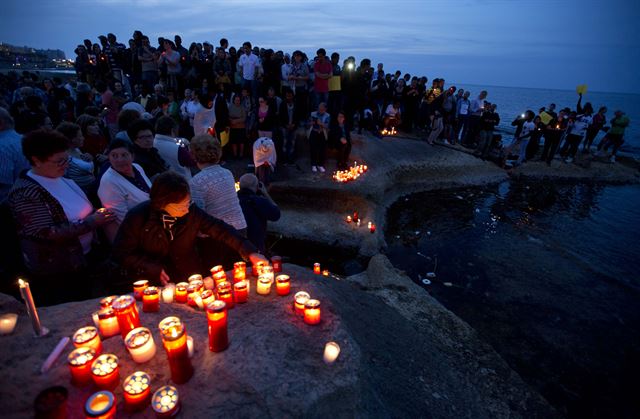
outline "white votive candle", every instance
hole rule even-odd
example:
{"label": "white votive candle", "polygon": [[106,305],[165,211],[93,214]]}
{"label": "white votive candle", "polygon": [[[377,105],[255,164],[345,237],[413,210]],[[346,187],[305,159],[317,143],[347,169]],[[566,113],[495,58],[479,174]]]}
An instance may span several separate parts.
{"label": "white votive candle", "polygon": [[125,344],[133,360],[138,363],[143,363],[148,361],[154,357],[156,352],[156,346],[150,330],[144,327],[139,327],[130,331],[125,338]]}
{"label": "white votive candle", "polygon": [[18,315],[14,313],[7,313],[0,316],[0,335],[5,335],[10,334],[14,331],[16,324]]}
{"label": "white votive candle", "polygon": [[325,346],[324,352],[323,359],[325,363],[330,364],[334,362],[337,358],[339,356],[340,350],[340,346],[335,342],[328,342]]}
{"label": "white votive candle", "polygon": [[265,277],[261,277],[258,281],[256,290],[258,294],[263,295],[268,295],[270,292],[271,285],[272,281],[269,279]]}
{"label": "white votive candle", "polygon": [[162,299],[164,303],[172,303],[174,299],[175,290],[175,286],[171,286],[167,285],[162,291]]}

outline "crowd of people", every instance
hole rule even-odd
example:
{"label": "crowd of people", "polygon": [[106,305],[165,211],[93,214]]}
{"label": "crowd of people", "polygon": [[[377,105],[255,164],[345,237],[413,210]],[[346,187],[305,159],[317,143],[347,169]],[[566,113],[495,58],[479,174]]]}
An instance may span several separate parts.
{"label": "crowd of people", "polygon": [[[511,123],[517,128],[512,144],[504,147],[496,128],[500,122],[496,104],[488,103],[486,90],[474,96],[436,77],[429,86],[427,77],[386,71],[382,62],[374,68],[369,59],[342,58],[336,51],[329,56],[322,47],[311,58],[298,49],[291,54],[253,46],[247,41],[237,50],[222,38],[216,47],[207,42],[183,46],[181,37],[158,38],[156,48],[144,34],[136,30],[126,47],[112,34],[99,37],[99,44],[87,39],[76,48],[75,79],[45,78],[27,72],[0,77],[0,202],[4,227],[17,233],[26,272],[43,286],[45,302],[58,302],[55,284],[62,279],[74,287],[80,298],[87,293],[85,275],[108,271],[103,264],[110,262],[123,278],[142,277],[162,284],[205,270],[204,261],[221,259],[228,264],[239,258],[259,260],[269,253],[265,245],[267,222],[279,219],[280,211],[267,190],[277,165],[295,165],[299,158],[300,140],[308,141],[310,170],[320,175],[326,172],[327,153],[332,150],[339,170],[348,166],[353,131],[367,131],[380,138],[385,130],[398,130],[433,143],[463,144],[481,158],[496,157],[503,162],[517,154],[512,166],[536,157],[544,136],[542,159],[549,164],[558,151],[566,162],[572,161],[583,141],[583,151],[589,151],[599,130],[609,131],[597,147],[604,153],[612,146],[612,159],[622,143],[629,119],[619,110],[607,126],[605,107],[594,114],[591,103],[555,112],[555,105],[522,114]],[[242,159],[251,154],[255,171],[240,177],[240,191],[236,193],[233,175],[222,164],[223,151],[226,159]],[[6,259],[20,256],[5,251]]]}

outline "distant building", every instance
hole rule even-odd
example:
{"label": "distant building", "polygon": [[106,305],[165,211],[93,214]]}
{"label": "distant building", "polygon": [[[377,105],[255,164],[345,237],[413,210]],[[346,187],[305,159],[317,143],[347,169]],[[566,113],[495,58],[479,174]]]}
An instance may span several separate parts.
{"label": "distant building", "polygon": [[0,42],[0,68],[23,68],[27,69],[36,68],[68,68],[73,67],[73,60],[67,60],[64,51],[48,49],[44,50],[35,49],[27,46],[20,47]]}

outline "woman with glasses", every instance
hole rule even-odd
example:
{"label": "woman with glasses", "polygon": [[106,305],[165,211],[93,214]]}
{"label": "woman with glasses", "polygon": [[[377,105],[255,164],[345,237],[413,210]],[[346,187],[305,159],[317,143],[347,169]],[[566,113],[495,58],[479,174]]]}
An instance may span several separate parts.
{"label": "woman with glasses", "polygon": [[248,240],[240,235],[233,227],[209,215],[191,202],[191,196],[189,184],[185,178],[175,172],[169,171],[159,175],[154,181],[150,191],[150,200],[138,205],[128,212],[118,231],[114,244],[113,255],[129,277],[142,278],[164,285],[170,282],[181,282],[194,273],[204,272],[218,263],[215,259],[202,261],[196,248],[197,235],[205,234],[215,241],[228,246],[240,254],[242,258],[253,263],[266,260]]}
{"label": "woman with glasses", "polygon": [[31,169],[23,174],[15,183],[9,195],[9,204],[17,225],[24,262],[38,303],[46,305],[88,298],[90,282],[86,280],[87,259],[91,255],[95,229],[113,221],[113,211],[103,209],[96,211],[83,191],[74,181],[63,177],[69,165],[68,140],[64,135],[52,130],[40,129],[25,135],[22,141],[23,153],[31,165]]}
{"label": "woman with glasses", "polygon": [[154,131],[152,125],[147,121],[142,119],[133,122],[127,130],[127,134],[133,143],[133,150],[135,157],[134,162],[141,166],[148,177],[152,179],[159,174],[169,169],[168,165],[160,155],[158,151],[154,146]]}
{"label": "woman with glasses", "polygon": [[134,162],[134,154],[132,144],[122,139],[115,139],[109,146],[107,153],[109,160],[110,166],[101,178],[98,193],[99,199],[104,207],[113,211],[116,220],[104,228],[108,241],[113,242],[119,226],[122,222],[127,212],[138,204],[149,200],[149,194],[151,186],[151,182],[142,167]]}

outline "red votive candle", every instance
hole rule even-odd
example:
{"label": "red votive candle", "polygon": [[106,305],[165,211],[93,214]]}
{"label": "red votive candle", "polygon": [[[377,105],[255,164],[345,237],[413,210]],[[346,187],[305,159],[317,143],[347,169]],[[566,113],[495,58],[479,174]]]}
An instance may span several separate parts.
{"label": "red votive candle", "polygon": [[225,281],[218,284],[217,289],[218,300],[225,302],[227,309],[232,309],[234,306],[234,301],[232,293],[232,286],[230,282]]}
{"label": "red votive candle", "polygon": [[174,383],[179,384],[184,384],[193,376],[194,370],[189,357],[186,329],[183,323],[175,317],[172,317],[170,321],[164,322],[168,319],[163,320],[160,326],[163,345],[166,351],[169,363],[171,373],[171,377]]}
{"label": "red votive candle", "polygon": [[187,304],[192,307],[197,307],[196,298],[195,300],[196,295],[199,295],[200,291],[199,292],[200,285],[196,282],[190,284],[187,288]]}
{"label": "red votive candle", "polygon": [[214,274],[213,275],[214,285],[217,287],[220,283],[228,281],[227,280],[227,279],[225,271],[219,271]]}
{"label": "red votive candle", "polygon": [[114,336],[120,333],[118,321],[115,312],[110,306],[109,308],[101,309],[98,313],[98,317],[99,331],[103,338],[106,338]]}
{"label": "red votive candle", "polygon": [[265,267],[265,262],[259,261],[261,262],[258,262],[252,266],[252,276],[257,278],[262,272],[262,269],[264,265]]}
{"label": "red votive candle", "polygon": [[113,393],[109,391],[99,391],[90,396],[87,400],[84,407],[85,415],[86,418],[95,419],[115,419],[116,415],[116,402]]}
{"label": "red votive candle", "polygon": [[104,354],[97,357],[93,362],[91,368],[93,380],[96,386],[101,389],[108,390],[113,390],[117,387],[120,378],[119,374],[118,359],[116,355],[112,354]]}
{"label": "red votive candle", "polygon": [[277,294],[281,296],[285,296],[289,294],[290,292],[290,279],[289,275],[278,275],[276,278],[276,288]]}
{"label": "red votive candle", "polygon": [[224,271],[224,269],[222,265],[216,265],[210,269],[211,276],[212,276],[219,272]]}
{"label": "red votive candle", "polygon": [[177,284],[176,283],[175,294],[175,301],[178,303],[187,303],[187,289],[189,285],[189,284],[185,282],[181,282]]}
{"label": "red votive candle", "polygon": [[130,331],[140,326],[139,316],[135,300],[132,296],[128,295],[117,297],[112,306],[115,312],[122,337],[125,338]]}
{"label": "red votive candle", "polygon": [[190,284],[197,281],[203,282],[203,278],[202,275],[198,274],[194,274],[190,276],[189,277],[187,281]]}
{"label": "red votive candle", "polygon": [[209,349],[213,352],[220,352],[226,349],[229,345],[228,334],[228,330],[227,311],[225,301],[217,300],[207,306],[208,331],[209,335]]}
{"label": "red votive candle", "polygon": [[321,274],[321,267],[320,263],[314,263],[313,270],[314,274]]}
{"label": "red votive candle", "polygon": [[274,272],[277,273],[282,272],[282,258],[279,256],[273,256],[271,259],[272,264]]}
{"label": "red votive candle", "polygon": [[146,373],[141,371],[137,371],[125,378],[123,382],[123,393],[125,401],[125,409],[132,412],[137,411],[144,409],[149,404],[151,395],[150,376]]}
{"label": "red votive candle", "polygon": [[152,408],[155,413],[157,418],[170,418],[176,416],[180,409],[180,401],[178,391],[175,387],[167,385],[160,388],[153,394],[151,404]]}
{"label": "red votive candle", "polygon": [[242,280],[240,281],[235,283],[234,286],[235,302],[238,303],[246,303],[248,299],[248,291],[247,282],[246,280]]}
{"label": "red votive candle", "polygon": [[310,299],[310,294],[304,291],[300,291],[295,294],[294,299],[294,305],[296,314],[303,315],[304,315],[305,306],[306,302]]}
{"label": "red votive candle", "polygon": [[91,348],[87,347],[82,347],[74,349],[69,355],[67,359],[71,377],[71,381],[74,385],[81,386],[88,384],[92,381],[91,367],[96,355],[95,351]]}
{"label": "red votive candle", "polygon": [[160,290],[156,287],[152,286],[147,288],[143,292],[143,299],[142,297],[143,305],[143,312],[159,312]]}
{"label": "red votive candle", "polygon": [[234,267],[233,274],[234,283],[246,279],[246,263],[242,261],[239,261],[234,263]]}
{"label": "red votive candle", "polygon": [[133,288],[134,296],[137,301],[141,301],[142,299],[143,294],[144,290],[148,287],[149,281],[147,280],[140,280],[133,283]]}
{"label": "red votive candle", "polygon": [[105,297],[100,300],[100,305],[101,309],[110,308],[115,300],[119,297],[115,295],[113,295],[111,296]]}
{"label": "red votive candle", "polygon": [[311,325],[315,325],[319,323],[321,318],[320,301],[314,299],[310,299],[305,303],[304,314],[304,323]]}
{"label": "red votive candle", "polygon": [[93,349],[97,355],[100,355],[102,351],[102,342],[98,333],[98,328],[91,326],[78,329],[74,334],[72,338],[73,345],[77,348],[84,347],[88,347]]}

